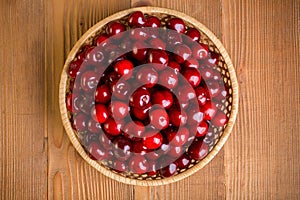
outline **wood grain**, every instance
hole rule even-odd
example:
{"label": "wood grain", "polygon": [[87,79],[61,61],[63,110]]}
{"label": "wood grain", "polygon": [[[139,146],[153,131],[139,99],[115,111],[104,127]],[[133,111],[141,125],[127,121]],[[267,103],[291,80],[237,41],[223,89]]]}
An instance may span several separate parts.
{"label": "wood grain", "polygon": [[1,76],[0,81],[0,105],[1,109],[0,116],[0,156],[1,161],[0,168],[0,199],[42,199],[46,197],[47,193],[47,140],[44,140],[44,135],[46,131],[44,124],[45,105],[44,96],[44,50],[43,46],[44,38],[43,31],[45,27],[44,23],[43,2],[37,2],[29,0],[20,2],[12,1],[0,1],[0,23],[2,27],[0,31],[0,72]]}

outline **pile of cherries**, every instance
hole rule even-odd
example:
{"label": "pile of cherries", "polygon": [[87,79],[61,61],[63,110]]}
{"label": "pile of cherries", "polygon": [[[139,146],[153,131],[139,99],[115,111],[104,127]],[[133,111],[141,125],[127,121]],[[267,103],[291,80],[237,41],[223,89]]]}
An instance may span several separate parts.
{"label": "pile of cherries", "polygon": [[88,155],[93,159],[98,161],[107,167],[125,175],[132,174],[154,177],[168,177],[187,169],[206,156],[214,139],[215,131],[224,129],[228,121],[228,117],[223,110],[229,93],[218,66],[220,55],[210,50],[207,45],[201,43],[201,33],[195,28],[186,26],[183,20],[172,16],[162,19],[137,11],[120,20],[108,23],[98,35],[94,37],[92,43],[83,46],[69,65],[67,72],[69,76],[69,86],[66,97],[66,107],[69,112],[71,123]]}

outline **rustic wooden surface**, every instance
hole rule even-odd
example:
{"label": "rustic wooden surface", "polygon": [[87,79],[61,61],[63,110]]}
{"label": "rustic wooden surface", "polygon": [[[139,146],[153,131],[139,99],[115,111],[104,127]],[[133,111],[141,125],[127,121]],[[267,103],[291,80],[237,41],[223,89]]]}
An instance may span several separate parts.
{"label": "rustic wooden surface", "polygon": [[[0,0],[0,75],[0,121],[0,199],[133,199],[137,200],[168,199],[300,199],[300,81],[300,0],[275,1],[265,0],[255,1],[239,0],[233,1],[221,0],[181,0],[177,1],[167,0],[162,1],[156,0],[145,1],[127,0],[123,1],[113,0],[57,0],[39,1],[35,0],[19,1]],[[135,187],[116,182],[102,175],[85,163],[70,144],[61,124],[58,105],[58,86],[61,70],[66,56],[76,41],[85,31],[99,20],[117,11],[138,5],[151,5],[175,9],[191,15],[210,28],[223,43],[230,55],[235,66],[240,86],[240,107],[237,121],[232,134],[223,149],[207,166],[191,177],[170,185],[155,187]]]}

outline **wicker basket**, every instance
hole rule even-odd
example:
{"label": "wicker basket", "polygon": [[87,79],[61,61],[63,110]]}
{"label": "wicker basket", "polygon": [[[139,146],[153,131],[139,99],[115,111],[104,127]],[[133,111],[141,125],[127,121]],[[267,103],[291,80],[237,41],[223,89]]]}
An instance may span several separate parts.
{"label": "wicker basket", "polygon": [[[221,43],[210,30],[193,18],[182,13],[172,10],[163,8],[151,7],[138,7],[119,12],[104,19],[88,30],[77,42],[67,57],[61,76],[59,92],[59,102],[62,121],[66,131],[73,145],[78,152],[85,160],[87,162],[96,169],[105,175],[115,180],[128,184],[144,186],[156,186],[175,182],[191,175],[196,172],[210,162],[215,155],[219,152],[229,136],[233,127],[236,117],[238,109],[238,85],[234,68],[228,54]],[[197,28],[202,33],[201,42],[207,44],[211,50],[220,54],[221,58],[219,62],[218,67],[223,76],[224,81],[230,89],[229,90],[229,97],[223,109],[229,118],[228,124],[226,125],[225,129],[219,130],[215,130],[216,133],[214,137],[212,145],[210,147],[210,151],[204,159],[198,162],[193,162],[189,168],[180,172],[176,175],[168,178],[153,178],[145,176],[131,176],[127,177],[112,170],[91,159],[87,154],[81,144],[77,136],[76,131],[73,130],[70,120],[70,116],[67,110],[65,102],[69,82],[67,72],[68,65],[75,57],[80,48],[85,44],[91,43],[93,37],[99,33],[108,22],[122,19],[134,11],[141,11],[146,14],[154,15],[162,19],[169,16],[175,16],[183,19],[188,26]]]}

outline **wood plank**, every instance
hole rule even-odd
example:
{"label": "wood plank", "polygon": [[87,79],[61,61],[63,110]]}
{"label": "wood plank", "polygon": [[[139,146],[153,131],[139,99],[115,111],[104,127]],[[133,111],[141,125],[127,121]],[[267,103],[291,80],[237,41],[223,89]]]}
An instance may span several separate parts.
{"label": "wood plank", "polygon": [[251,1],[240,0],[236,1],[222,1],[223,27],[223,40],[233,60],[237,71],[240,88],[240,108],[237,123],[233,133],[225,147],[226,175],[226,199],[300,199],[300,164],[299,160],[300,148],[299,122],[300,116],[300,48],[299,44],[300,26],[300,1],[288,1],[280,3],[276,1]]}
{"label": "wood plank", "polygon": [[46,8],[46,69],[47,75],[46,79],[47,89],[47,128],[49,140],[49,161],[48,184],[48,198],[52,199],[56,197],[67,199],[131,199],[132,191],[132,186],[125,185],[112,180],[102,175],[97,171],[91,167],[76,153],[63,129],[60,117],[58,103],[58,86],[61,72],[66,56],[74,44],[85,31],[97,22],[103,18],[118,11],[129,7],[130,1],[105,0],[77,1],[73,0],[69,1],[52,0],[54,1],[47,1]]}
{"label": "wood plank", "polygon": [[45,199],[47,192],[47,144],[44,138],[45,131],[44,120],[44,67],[44,32],[44,3],[31,0],[26,1],[0,1],[0,23],[2,27],[0,31],[0,105],[1,109],[0,114],[0,155],[1,159],[0,168],[0,199]]}
{"label": "wood plank", "polygon": [[[225,199],[225,184],[224,161],[224,152],[222,149],[217,156],[213,159],[211,163],[190,177],[176,183],[163,186],[145,188],[143,187],[135,187],[134,193],[136,200],[145,199],[192,199]],[[215,0],[205,1],[193,1],[191,0],[175,1],[168,0],[164,1],[153,0],[143,1],[132,0],[132,6],[150,5],[168,8],[180,11],[189,15],[195,18],[205,25],[215,33],[217,37],[221,38],[222,20],[221,13],[216,12],[220,9],[220,1]]]}

